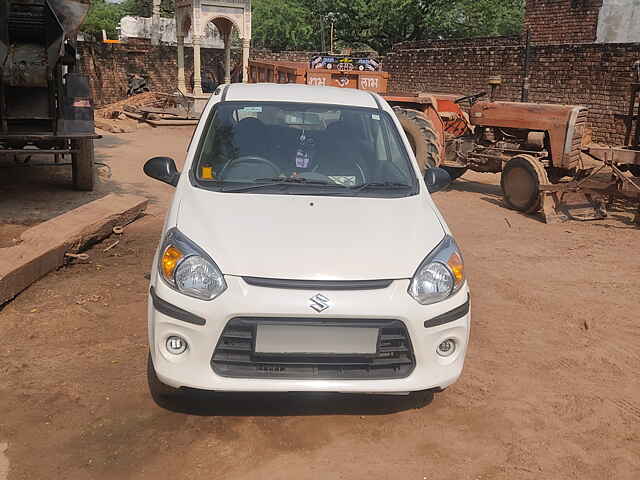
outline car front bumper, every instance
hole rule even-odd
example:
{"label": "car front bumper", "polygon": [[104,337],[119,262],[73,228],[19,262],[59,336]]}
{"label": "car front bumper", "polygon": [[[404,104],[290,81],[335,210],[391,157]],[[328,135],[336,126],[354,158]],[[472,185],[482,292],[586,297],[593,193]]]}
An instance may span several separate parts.
{"label": "car front bumper", "polygon": [[[455,382],[461,374],[469,338],[470,316],[468,312],[454,321],[427,328],[424,322],[454,310],[468,301],[468,289],[466,285],[457,294],[438,304],[422,306],[407,294],[409,280],[396,280],[387,288],[375,290],[336,290],[325,292],[272,288],[249,285],[240,277],[226,276],[227,290],[217,299],[207,302],[185,296],[173,290],[156,277],[153,287],[157,297],[174,306],[206,320],[206,325],[197,325],[157,311],[150,294],[148,312],[150,349],[155,370],[160,381],[170,386],[222,391],[270,392],[309,391],[354,393],[400,393],[446,387]],[[237,378],[221,377],[213,371],[211,360],[222,331],[230,320],[238,317],[260,317],[362,320],[393,319],[403,321],[409,334],[415,359],[415,368],[406,378],[379,379],[372,378],[352,379]],[[176,356],[165,350],[166,339],[172,335],[181,335],[190,345],[184,354]],[[310,298],[319,292],[331,299],[331,307],[322,313],[317,313],[310,308]],[[456,339],[456,351],[449,357],[442,357],[436,353],[437,346],[446,339]]]}

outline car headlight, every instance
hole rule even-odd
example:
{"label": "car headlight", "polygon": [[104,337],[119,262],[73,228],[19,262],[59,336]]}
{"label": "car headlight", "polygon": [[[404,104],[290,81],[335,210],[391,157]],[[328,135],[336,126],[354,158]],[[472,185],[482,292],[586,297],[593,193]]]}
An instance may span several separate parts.
{"label": "car headlight", "polygon": [[428,305],[442,301],[459,291],[465,281],[463,260],[462,255],[455,241],[451,236],[447,235],[443,240],[423,261],[412,278],[408,291],[411,296],[422,305]]}
{"label": "car headlight", "polygon": [[204,251],[175,228],[168,232],[162,247],[162,253],[159,259],[159,270],[162,278],[170,287],[179,292],[192,297],[204,300],[211,300],[217,297],[225,291],[227,286],[223,275],[215,263]]}

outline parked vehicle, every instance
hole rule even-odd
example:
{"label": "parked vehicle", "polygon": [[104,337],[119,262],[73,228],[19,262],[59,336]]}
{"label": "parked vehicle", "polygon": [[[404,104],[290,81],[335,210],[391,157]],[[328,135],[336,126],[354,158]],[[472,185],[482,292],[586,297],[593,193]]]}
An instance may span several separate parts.
{"label": "parked vehicle", "polygon": [[177,187],[152,268],[149,302],[149,385],[154,397],[174,394],[182,387],[222,391],[305,391],[403,393],[446,388],[461,376],[470,333],[469,293],[461,252],[429,194],[448,185],[450,176],[440,168],[427,169],[423,177],[402,127],[383,98],[370,92],[298,85],[262,85],[236,84],[220,87],[209,101],[194,136],[182,173],[171,158],[151,158],[144,167],[147,175]]}
{"label": "parked vehicle", "polygon": [[315,69],[319,69],[351,71],[355,70],[362,71],[367,71],[371,72],[380,70],[380,64],[377,60],[370,58],[356,58],[347,56],[321,55],[312,58],[310,62],[310,68]]}
{"label": "parked vehicle", "polygon": [[95,132],[93,107],[88,77],[77,72],[77,60],[76,35],[88,12],[90,0],[3,0],[0,4],[0,156],[7,156],[41,154],[53,156],[57,164],[66,154],[71,157],[73,185],[77,190],[92,190],[94,185],[94,139],[100,138]]}

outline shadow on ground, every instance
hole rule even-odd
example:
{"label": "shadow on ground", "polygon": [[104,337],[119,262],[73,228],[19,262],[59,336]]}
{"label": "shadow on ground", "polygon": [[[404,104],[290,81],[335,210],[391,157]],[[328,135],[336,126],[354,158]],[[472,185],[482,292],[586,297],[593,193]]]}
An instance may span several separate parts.
{"label": "shadow on ground", "polygon": [[467,180],[463,178],[455,181],[449,186],[448,190],[457,191],[461,191],[473,193],[478,193],[501,200],[502,198],[502,191],[500,185],[488,184]]}
{"label": "shadow on ground", "polygon": [[16,157],[0,157],[0,223],[31,226],[50,219],[111,193],[122,193],[119,185],[110,179],[109,148],[125,144],[129,141],[110,135],[96,141],[96,148],[99,153],[96,154],[96,186],[93,192],[74,191],[72,185],[70,157],[66,155],[59,165],[54,165],[52,156],[44,155],[34,155],[30,158],[24,155]]}
{"label": "shadow on ground", "polygon": [[287,416],[330,415],[385,415],[407,410],[422,408],[432,403],[434,396],[432,392],[417,392],[407,395],[365,395],[329,393],[228,393],[187,390],[174,397],[154,399],[159,406],[172,412],[200,416]]}

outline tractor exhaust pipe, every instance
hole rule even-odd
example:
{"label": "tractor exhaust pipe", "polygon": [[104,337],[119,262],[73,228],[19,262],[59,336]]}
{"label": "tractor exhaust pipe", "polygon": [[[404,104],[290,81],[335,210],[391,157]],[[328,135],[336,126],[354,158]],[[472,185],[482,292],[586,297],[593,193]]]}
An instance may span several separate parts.
{"label": "tractor exhaust pipe", "polygon": [[526,41],[524,63],[524,77],[521,95],[521,102],[526,103],[529,101],[529,95],[530,79],[529,75],[530,53],[530,31],[531,30],[527,29],[526,34]]}

